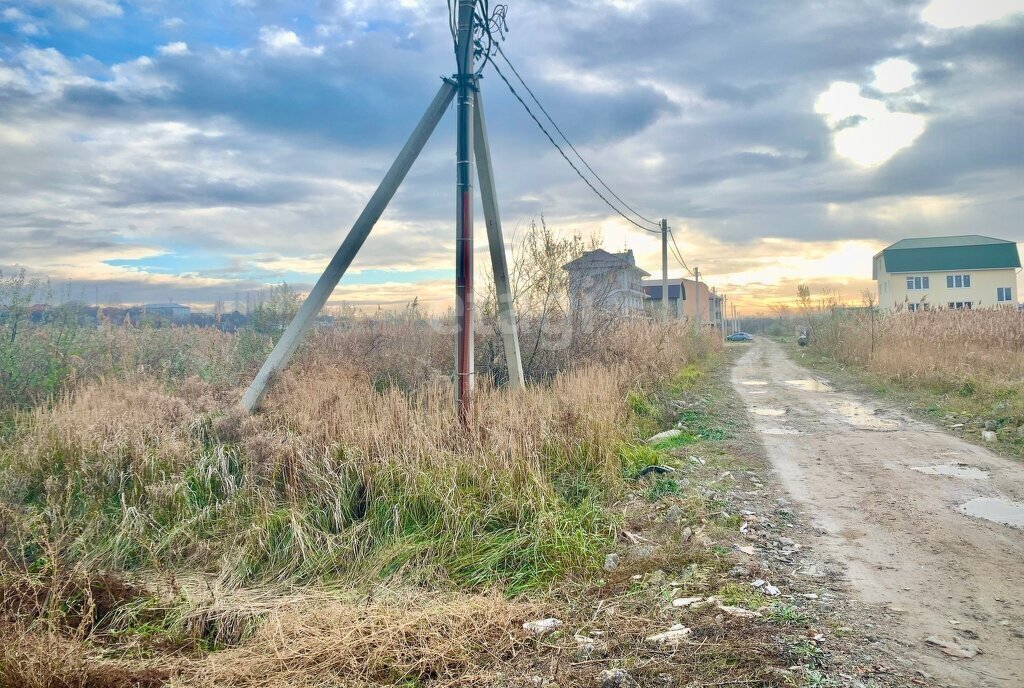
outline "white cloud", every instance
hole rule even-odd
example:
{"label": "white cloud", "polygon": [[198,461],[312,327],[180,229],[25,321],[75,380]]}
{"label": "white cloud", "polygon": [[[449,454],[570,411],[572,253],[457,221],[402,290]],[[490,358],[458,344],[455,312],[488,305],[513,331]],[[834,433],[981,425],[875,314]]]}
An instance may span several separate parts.
{"label": "white cloud", "polygon": [[926,119],[921,115],[890,111],[883,101],[862,96],[861,89],[857,84],[849,82],[835,82],[816,99],[815,110],[833,130],[833,145],[837,154],[865,167],[873,167],[883,164],[900,151],[912,145],[926,129]]}
{"label": "white cloud", "polygon": [[163,23],[164,28],[171,30],[175,30],[179,29],[184,26],[185,23],[184,20],[178,17],[169,17],[164,20]]}
{"label": "white cloud", "polygon": [[259,34],[260,40],[269,52],[274,53],[286,54],[319,55],[323,53],[323,46],[309,47],[305,46],[295,32],[276,26],[266,26],[261,28]]}
{"label": "white cloud", "polygon": [[914,85],[917,68],[913,63],[901,58],[893,58],[883,61],[874,67],[875,78],[871,85],[876,89],[885,93],[896,93]]}
{"label": "white cloud", "polygon": [[18,32],[26,36],[36,36],[45,34],[45,30],[30,16],[15,7],[5,8],[2,14],[3,20],[9,22],[14,23]]}
{"label": "white cloud", "polygon": [[163,55],[183,55],[188,54],[189,50],[187,43],[178,41],[159,47],[158,52]]}
{"label": "white cloud", "polygon": [[1024,0],[932,0],[922,11],[921,16],[924,21],[943,29],[970,27],[1001,20],[1015,14],[1024,12]]}

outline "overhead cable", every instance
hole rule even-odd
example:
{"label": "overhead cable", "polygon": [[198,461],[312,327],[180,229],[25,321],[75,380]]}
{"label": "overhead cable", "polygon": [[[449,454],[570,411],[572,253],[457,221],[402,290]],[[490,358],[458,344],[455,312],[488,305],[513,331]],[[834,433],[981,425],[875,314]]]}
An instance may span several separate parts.
{"label": "overhead cable", "polygon": [[638,228],[651,233],[660,234],[660,230],[651,229],[639,223],[625,214],[597,189],[594,185],[580,170],[572,160],[568,157],[563,149],[555,140],[519,94],[498,66],[496,62],[492,61],[494,69],[516,99],[522,106],[551,143],[585,184],[614,211],[624,219]]}
{"label": "overhead cable", "polygon": [[505,62],[544,115],[562,139],[579,159],[586,168],[598,181],[619,203],[643,221],[660,230],[660,223],[644,216],[626,202],[608,185],[579,152],[548,112],[504,52],[500,44],[496,43],[495,47],[498,54]]}

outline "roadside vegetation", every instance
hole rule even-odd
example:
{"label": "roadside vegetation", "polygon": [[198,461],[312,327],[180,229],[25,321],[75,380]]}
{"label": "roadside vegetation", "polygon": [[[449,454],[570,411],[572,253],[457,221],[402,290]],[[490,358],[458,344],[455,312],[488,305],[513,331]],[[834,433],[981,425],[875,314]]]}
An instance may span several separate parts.
{"label": "roadside vegetation", "polygon": [[811,363],[854,376],[880,394],[888,395],[950,429],[1018,456],[1024,455],[1024,315],[1012,308],[968,310],[933,310],[882,315],[870,309],[846,309],[823,303],[821,308],[807,308],[797,320],[809,323],[813,331],[806,353]]}
{"label": "roadside vegetation", "polygon": [[[588,611],[568,603],[567,590],[600,584],[605,555],[616,548],[625,524],[619,507],[637,488],[637,472],[665,456],[641,441],[673,420],[663,403],[717,359],[718,339],[682,325],[620,320],[582,321],[567,311],[559,268],[584,247],[537,227],[523,247],[527,262],[517,272],[528,308],[520,317],[530,387],[518,393],[499,387],[505,373],[492,312],[485,301],[478,342],[478,390],[472,431],[461,427],[452,408],[450,336],[445,319],[429,319],[413,305],[401,313],[353,315],[314,333],[291,368],[280,377],[261,414],[248,418],[237,408],[241,392],[294,307],[295,295],[283,287],[268,303],[257,328],[236,333],[145,324],[82,326],[71,303],[39,322],[28,315],[46,286],[17,275],[4,280],[0,343],[0,687],[117,686],[493,685],[503,671],[527,672],[526,657],[547,653],[521,626],[555,609],[579,624]],[[645,484],[643,505],[683,496],[680,484]],[[768,668],[723,645],[732,669],[759,672]]]}

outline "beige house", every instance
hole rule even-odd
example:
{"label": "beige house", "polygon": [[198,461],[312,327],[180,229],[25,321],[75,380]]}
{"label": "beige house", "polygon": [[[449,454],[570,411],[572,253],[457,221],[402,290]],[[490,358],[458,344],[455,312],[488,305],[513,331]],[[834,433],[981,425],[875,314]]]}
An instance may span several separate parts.
{"label": "beige house", "polygon": [[[687,320],[698,321],[706,325],[722,326],[722,297],[708,287],[706,283],[684,278],[671,278],[668,282],[668,312],[670,317]],[[662,306],[661,302],[663,283],[661,278],[643,279],[642,286],[646,297],[645,306],[651,315],[660,314]]]}
{"label": "beige house", "polygon": [[878,285],[878,302],[881,309],[892,312],[902,310],[914,311],[938,308],[966,309],[1016,305],[1019,299],[1016,274],[1021,265],[1017,245],[1013,242],[976,235],[905,239],[890,246],[875,256],[873,262],[873,276]]}

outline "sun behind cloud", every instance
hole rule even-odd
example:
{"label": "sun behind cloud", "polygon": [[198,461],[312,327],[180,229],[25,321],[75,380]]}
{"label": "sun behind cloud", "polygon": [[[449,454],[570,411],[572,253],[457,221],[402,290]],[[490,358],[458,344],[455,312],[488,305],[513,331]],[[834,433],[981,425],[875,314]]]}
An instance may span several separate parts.
{"label": "sun behind cloud", "polygon": [[[923,115],[892,111],[884,100],[863,95],[861,86],[853,82],[835,81],[815,101],[815,111],[823,117],[833,133],[833,146],[837,154],[863,167],[875,167],[885,163],[900,151],[912,145],[925,131],[928,122]],[[913,86],[916,67],[905,59],[889,59],[875,66],[873,87],[884,93],[903,91]]]}

